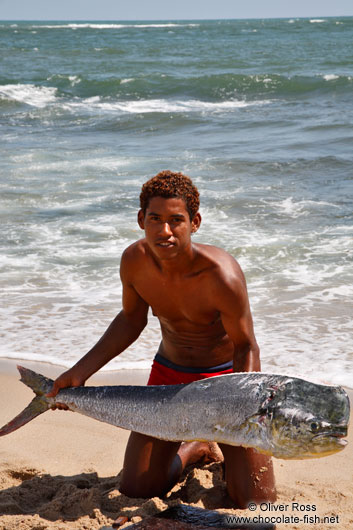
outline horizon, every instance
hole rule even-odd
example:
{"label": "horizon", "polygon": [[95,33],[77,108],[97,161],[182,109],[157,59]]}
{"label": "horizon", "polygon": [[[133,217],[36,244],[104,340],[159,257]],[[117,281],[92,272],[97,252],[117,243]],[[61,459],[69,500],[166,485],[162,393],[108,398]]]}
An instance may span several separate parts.
{"label": "horizon", "polygon": [[60,22],[64,21],[85,22],[104,22],[108,23],[123,22],[167,22],[171,21],[175,22],[177,21],[181,22],[186,21],[210,21],[233,20],[282,20],[289,19],[302,20],[316,18],[326,19],[347,18],[353,18],[353,15],[331,15],[311,14],[313,15],[301,16],[286,16],[252,17],[234,17],[206,18],[151,18],[147,19],[127,18],[116,19],[96,18],[36,18],[30,19],[0,18],[0,22]]}

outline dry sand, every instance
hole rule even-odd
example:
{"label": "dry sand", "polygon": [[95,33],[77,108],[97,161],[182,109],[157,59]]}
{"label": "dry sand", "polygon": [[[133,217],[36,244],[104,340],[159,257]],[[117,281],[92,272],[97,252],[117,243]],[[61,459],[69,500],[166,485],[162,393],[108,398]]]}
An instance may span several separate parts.
{"label": "dry sand", "polygon": [[[347,530],[353,528],[353,436],[350,428],[348,448],[336,455],[315,460],[295,461],[274,460],[278,494],[278,499],[271,509],[263,505],[252,512],[235,510],[226,494],[221,465],[213,463],[203,466],[194,466],[187,470],[179,484],[164,498],[142,499],[130,499],[119,493],[119,479],[128,432],[70,412],[49,411],[17,431],[0,439],[0,530],[68,530],[73,529],[92,530],[110,526],[117,516],[126,515],[130,520],[120,528],[125,528],[148,515],[153,515],[169,506],[182,503],[205,508],[231,512],[238,515],[289,517],[282,523],[277,525],[277,529]],[[12,361],[0,361],[0,425],[4,424],[22,410],[33,396],[32,392],[18,381],[18,374]],[[90,384],[146,384],[147,372],[120,372],[93,376]],[[53,378],[63,370],[58,367],[30,363],[23,360],[22,364]],[[312,522],[296,524],[290,517],[316,517]],[[331,522],[317,522],[325,517],[332,517]],[[350,390],[351,402],[353,394]]]}

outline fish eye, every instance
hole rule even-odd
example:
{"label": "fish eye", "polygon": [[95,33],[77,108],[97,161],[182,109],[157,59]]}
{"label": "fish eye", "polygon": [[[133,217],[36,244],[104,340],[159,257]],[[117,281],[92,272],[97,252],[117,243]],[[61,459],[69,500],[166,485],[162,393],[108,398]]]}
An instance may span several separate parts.
{"label": "fish eye", "polygon": [[310,427],[312,432],[317,432],[319,430],[320,426],[318,422],[311,422]]}

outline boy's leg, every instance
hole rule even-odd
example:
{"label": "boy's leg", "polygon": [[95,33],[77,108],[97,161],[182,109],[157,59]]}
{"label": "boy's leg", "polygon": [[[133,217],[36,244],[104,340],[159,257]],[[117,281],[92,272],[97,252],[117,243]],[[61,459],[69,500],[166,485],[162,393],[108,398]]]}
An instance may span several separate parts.
{"label": "boy's leg", "polygon": [[247,508],[250,501],[258,503],[263,501],[272,502],[276,501],[276,493],[274,476],[272,462],[271,458],[256,451],[250,448],[236,447],[223,444],[219,444],[223,453],[225,462],[225,478],[229,495],[239,508]]}
{"label": "boy's leg", "polygon": [[218,461],[223,457],[216,443],[196,442],[185,443],[164,441],[138,433],[131,432],[126,450],[120,487],[120,491],[130,497],[141,497],[148,498],[165,495],[176,483],[185,467],[189,464],[195,463],[201,460],[205,461]]}
{"label": "boy's leg", "polygon": [[178,462],[177,454],[180,444],[179,442],[170,442],[157,439],[140,433],[132,432],[129,438],[125,454],[123,470],[121,481],[120,490],[122,493],[130,497],[151,497],[165,495],[173,485],[173,478],[180,475],[182,470],[181,462]]}

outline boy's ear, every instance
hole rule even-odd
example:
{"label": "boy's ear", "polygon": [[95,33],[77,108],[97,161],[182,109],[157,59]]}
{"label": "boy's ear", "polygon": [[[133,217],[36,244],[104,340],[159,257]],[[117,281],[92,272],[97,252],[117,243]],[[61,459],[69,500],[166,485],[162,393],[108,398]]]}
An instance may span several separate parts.
{"label": "boy's ear", "polygon": [[144,230],[144,214],[143,210],[139,209],[137,219],[139,227]]}
{"label": "boy's ear", "polygon": [[198,230],[201,224],[201,220],[202,220],[200,213],[198,212],[195,216],[191,222],[191,232],[194,233]]}

